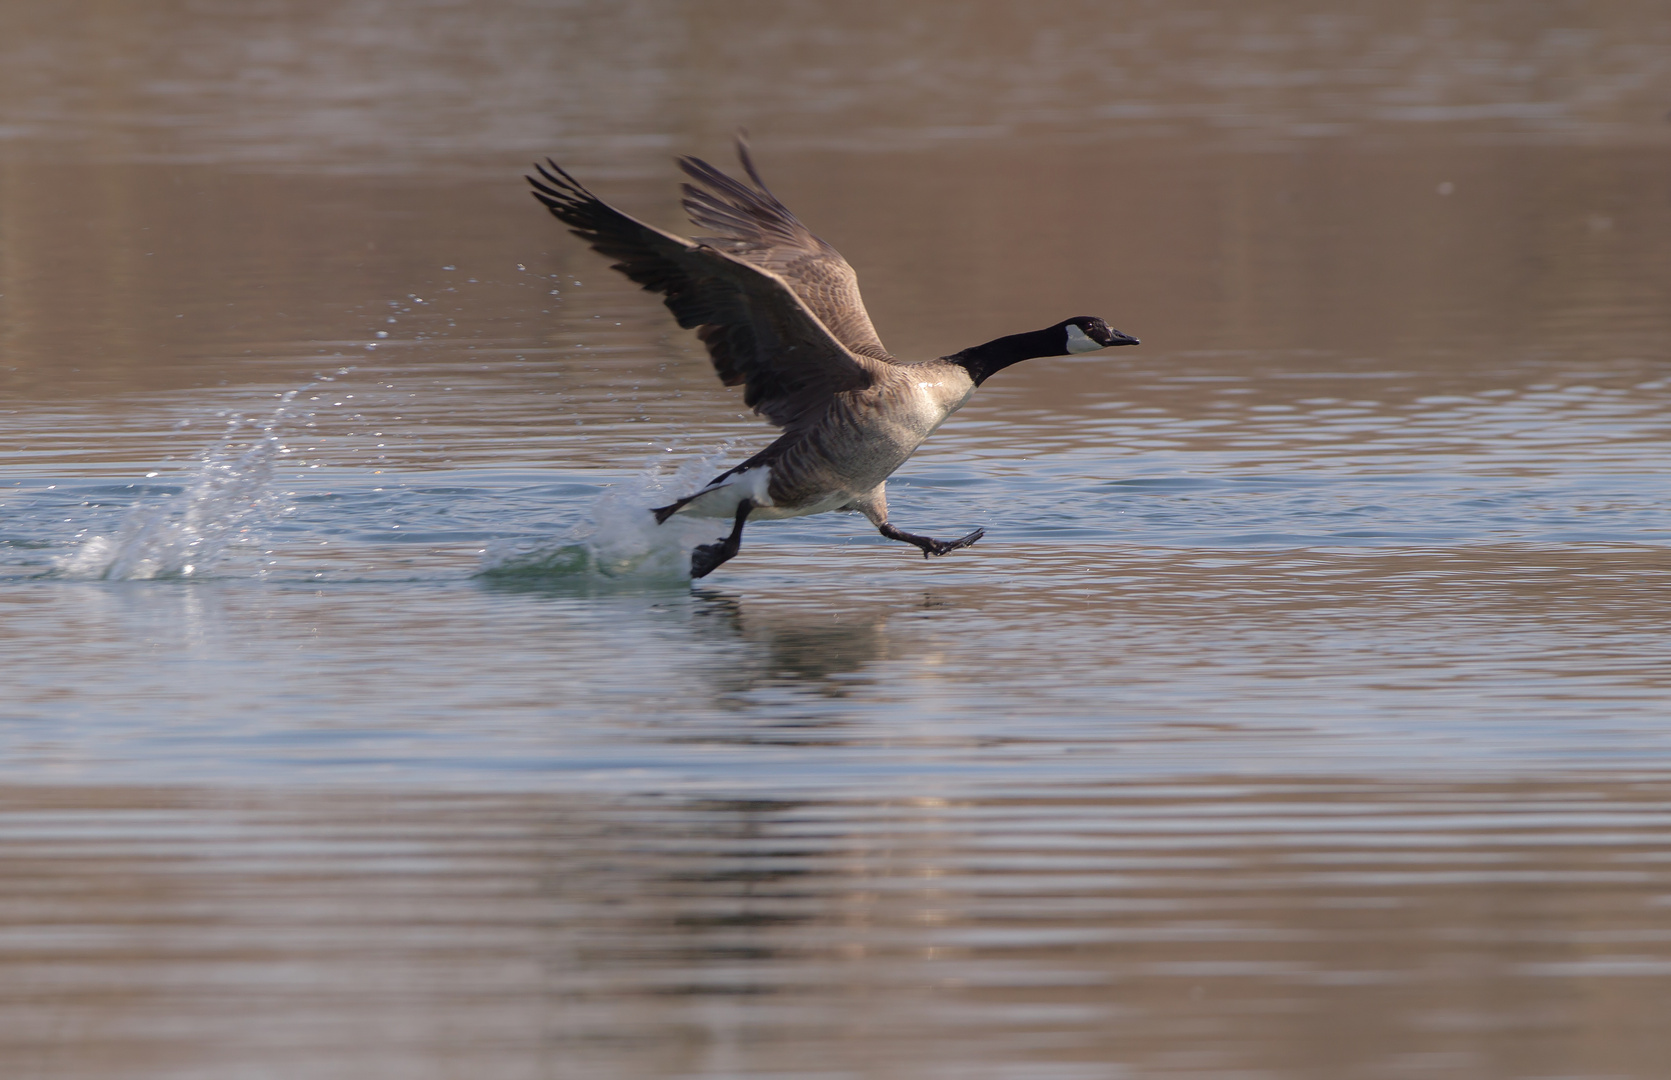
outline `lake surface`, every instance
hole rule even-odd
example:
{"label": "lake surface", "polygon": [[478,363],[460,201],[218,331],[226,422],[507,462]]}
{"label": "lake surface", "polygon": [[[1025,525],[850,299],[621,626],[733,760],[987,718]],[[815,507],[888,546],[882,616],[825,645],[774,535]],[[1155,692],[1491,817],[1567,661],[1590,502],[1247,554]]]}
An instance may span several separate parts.
{"label": "lake surface", "polygon": [[[22,3],[0,12],[0,1073],[15,1078],[1278,1078],[1660,1078],[1671,1065],[1671,312],[1671,17],[1654,4],[995,4],[421,3]],[[693,585],[684,560],[724,523],[650,524],[644,512],[770,441],[689,334],[534,204],[521,175],[547,153],[629,212],[682,231],[674,154],[725,165],[740,125],[774,191],[856,266],[882,340],[911,360],[1090,313],[1144,339],[1141,347],[1027,363],[998,375],[889,482],[894,524],[944,538],[985,526],[981,543],[932,562],[844,514],[750,525],[739,557]]]}

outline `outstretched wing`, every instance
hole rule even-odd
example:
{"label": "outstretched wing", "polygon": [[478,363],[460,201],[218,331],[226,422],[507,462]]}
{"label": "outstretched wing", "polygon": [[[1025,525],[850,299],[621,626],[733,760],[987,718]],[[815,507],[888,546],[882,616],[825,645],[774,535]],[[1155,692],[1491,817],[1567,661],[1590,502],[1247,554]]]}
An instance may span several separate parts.
{"label": "outstretched wing", "polygon": [[750,187],[698,158],[685,157],[678,160],[683,171],[700,185],[682,184],[683,206],[694,224],[717,234],[697,239],[781,276],[807,306],[850,351],[886,362],[895,362],[880,341],[862,301],[855,272],[839,252],[809,231],[766,187],[752,163],[745,140],[737,138],[738,158],[755,186]]}
{"label": "outstretched wing", "polygon": [[548,159],[545,165],[536,165],[540,178],[528,177],[540,202],[598,252],[615,261],[612,267],[650,291],[659,292],[681,327],[696,329],[725,385],[745,385],[744,402],[778,426],[787,428],[820,411],[834,393],[868,388],[876,377],[875,361],[853,354],[833,335],[783,278],[769,269],[647,225],[604,203]]}

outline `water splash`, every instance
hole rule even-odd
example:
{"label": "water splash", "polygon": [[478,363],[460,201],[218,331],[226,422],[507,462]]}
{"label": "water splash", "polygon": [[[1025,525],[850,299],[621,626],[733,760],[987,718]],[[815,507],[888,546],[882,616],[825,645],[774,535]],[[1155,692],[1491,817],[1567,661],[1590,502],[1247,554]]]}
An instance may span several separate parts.
{"label": "water splash", "polygon": [[128,509],[113,535],[85,535],[76,550],[54,560],[57,573],[69,577],[117,580],[197,577],[206,573],[233,547],[258,541],[260,528],[284,508],[282,495],[271,484],[276,464],[286,451],[279,438],[279,428],[292,417],[298,395],[315,384],[282,394],[277,407],[264,417],[232,416],[221,439],[200,457],[195,476],[185,490],[161,503],[141,502]]}
{"label": "water splash", "polygon": [[478,576],[498,581],[666,584],[688,581],[691,547],[717,539],[715,521],[675,517],[658,526],[649,509],[670,502],[699,488],[722,470],[731,450],[729,444],[709,454],[687,460],[673,470],[658,461],[634,479],[606,490],[594,501],[587,518],[556,543],[509,540],[492,543],[483,553]]}

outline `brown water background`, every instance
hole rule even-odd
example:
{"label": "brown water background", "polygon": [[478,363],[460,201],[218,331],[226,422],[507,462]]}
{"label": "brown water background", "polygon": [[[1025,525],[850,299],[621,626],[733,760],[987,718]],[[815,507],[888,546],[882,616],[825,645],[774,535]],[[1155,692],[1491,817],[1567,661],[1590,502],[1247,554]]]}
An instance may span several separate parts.
{"label": "brown water background", "polygon": [[[0,1064],[6,1078],[704,1078],[1659,1078],[1671,1073],[1671,454],[1671,11],[1650,2],[1219,3],[260,2],[9,0],[0,9]],[[674,154],[727,160],[742,125],[774,190],[857,267],[882,340],[910,360],[1089,313],[1143,338],[1140,348],[1029,363],[995,378],[889,484],[895,523],[942,536],[985,525],[980,545],[929,564],[842,514],[751,526],[740,557],[693,589],[637,508],[769,438],[671,318],[538,210],[520,176],[547,153],[628,211],[679,230]]]}

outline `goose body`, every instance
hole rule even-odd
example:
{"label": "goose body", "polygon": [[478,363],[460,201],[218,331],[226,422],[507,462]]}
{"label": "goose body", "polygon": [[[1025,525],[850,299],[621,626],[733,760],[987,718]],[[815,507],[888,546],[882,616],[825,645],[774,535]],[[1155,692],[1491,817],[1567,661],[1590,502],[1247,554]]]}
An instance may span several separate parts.
{"label": "goose body", "polygon": [[[746,496],[753,504],[750,520],[794,517],[840,509],[866,509],[884,498],[883,483],[938,427],[973,395],[974,382],[963,369],[954,365],[919,364],[898,369],[909,378],[896,380],[881,393],[840,395],[808,435],[787,436],[721,476],[677,506],[675,511],[705,517],[734,517],[738,501]],[[879,526],[886,514],[871,519]]]}
{"label": "goose body", "polygon": [[723,383],[744,386],[744,401],[784,431],[775,442],[691,494],[653,512],[659,523],[678,513],[733,520],[730,536],[692,553],[691,576],[701,578],[736,554],[745,522],[845,510],[861,511],[886,537],[914,544],[926,555],[942,555],[980,540],[982,528],[949,543],[900,531],[889,524],[884,482],[991,374],[1022,360],[1138,343],[1097,317],[1077,317],[1038,331],[1005,337],[936,359],[913,363],[897,360],[883,348],[864,308],[853,271],[839,253],[809,232],[764,186],[741,139],[737,150],[752,187],[695,158],[680,158],[681,168],[697,183],[683,185],[684,207],[697,225],[718,235],[689,240],[649,226],[605,204],[550,160],[530,179],[535,195],[562,222],[647,290],[659,292],[681,326],[697,330]]}

